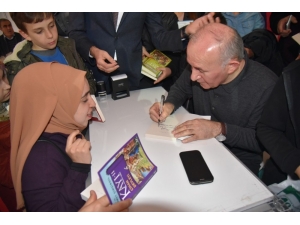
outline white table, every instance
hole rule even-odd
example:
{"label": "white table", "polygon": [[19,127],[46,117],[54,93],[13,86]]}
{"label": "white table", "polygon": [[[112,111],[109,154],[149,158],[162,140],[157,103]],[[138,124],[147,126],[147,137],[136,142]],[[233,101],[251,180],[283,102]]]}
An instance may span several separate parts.
{"label": "white table", "polygon": [[[106,123],[92,122],[89,127],[89,132],[91,144],[92,161],[91,176],[92,182],[99,178],[97,172],[114,153],[136,133],[138,133],[142,144],[149,157],[158,168],[157,172],[154,176],[134,200],[132,205],[129,211],[242,211],[267,202],[273,199],[273,195],[260,180],[259,180],[229,151],[225,148],[223,144],[214,139],[200,141],[184,144],[179,141],[174,142],[169,141],[145,138],[145,132],[153,122],[149,116],[149,108],[155,101],[159,101],[162,94],[166,94],[165,90],[159,87],[130,92],[130,97],[113,101],[109,95],[106,101],[98,101],[106,119]],[[195,149],[200,150],[204,158],[214,177],[213,183],[200,185],[191,185],[188,180],[179,156],[180,151],[194,150]],[[181,107],[174,113],[188,113],[185,109]]]}

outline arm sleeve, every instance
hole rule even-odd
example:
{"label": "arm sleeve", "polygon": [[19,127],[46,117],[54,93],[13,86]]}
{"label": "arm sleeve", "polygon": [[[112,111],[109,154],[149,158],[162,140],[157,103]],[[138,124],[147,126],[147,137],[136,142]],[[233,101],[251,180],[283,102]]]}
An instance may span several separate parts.
{"label": "arm sleeve", "polygon": [[22,193],[24,198],[27,211],[62,212],[67,212],[78,211],[83,206],[84,202],[79,195],[85,188],[85,184],[88,174],[85,166],[82,168],[78,168],[78,165],[69,165],[65,159],[62,156],[61,152],[50,143],[42,144],[37,142],[32,149],[25,163],[22,175]]}
{"label": "arm sleeve", "polygon": [[191,67],[188,65],[180,76],[172,87],[171,87],[166,100],[165,102],[168,102],[173,104],[174,106],[174,111],[178,109],[187,99],[192,97],[192,89],[190,77],[191,73]]}
{"label": "arm sleeve", "polygon": [[181,30],[178,29],[176,30],[167,31],[163,26],[162,17],[160,13],[149,12],[147,15],[145,23],[151,37],[151,39],[153,43],[156,48],[162,51],[172,51],[174,52],[183,50],[183,45],[181,39]]}
{"label": "arm sleeve", "polygon": [[261,96],[262,96],[256,107],[255,107],[248,120],[247,126],[243,127],[227,123],[227,139],[223,142],[226,144],[230,146],[231,147],[236,147],[240,148],[247,149],[251,152],[255,152],[260,153],[262,152],[261,147],[258,142],[256,135],[256,127],[257,123],[261,116],[264,106],[272,91],[274,86],[272,85],[271,87],[267,88]]}
{"label": "arm sleeve", "polygon": [[69,37],[75,40],[76,44],[76,48],[82,58],[90,63],[94,63],[94,59],[89,58],[89,53],[90,49],[94,44],[90,41],[86,33],[85,22],[85,17],[83,12],[70,12],[69,15]]}
{"label": "arm sleeve", "polygon": [[282,171],[289,174],[293,174],[298,166],[300,165],[300,150],[295,147],[290,141],[285,134],[286,130],[287,123],[289,122],[290,118],[288,110],[287,101],[282,77],[280,77],[265,107],[260,120],[257,126],[257,135],[259,140],[264,146],[268,152]]}
{"label": "arm sleeve", "polygon": [[254,29],[265,29],[265,22],[264,17],[260,14],[262,13],[257,13],[257,16],[256,16]]}

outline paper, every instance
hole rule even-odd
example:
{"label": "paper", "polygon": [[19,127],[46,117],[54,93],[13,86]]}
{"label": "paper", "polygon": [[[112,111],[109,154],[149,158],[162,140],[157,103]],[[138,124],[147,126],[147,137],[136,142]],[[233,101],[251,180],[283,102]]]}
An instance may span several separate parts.
{"label": "paper", "polygon": [[[194,114],[189,114],[179,115],[173,114],[175,115],[171,115],[163,122],[161,122],[158,126],[158,123],[154,122],[153,123],[149,128],[145,134],[146,139],[147,138],[152,138],[161,139],[165,140],[176,141],[176,139],[171,132],[173,131],[175,127],[184,122],[189,120],[198,119],[205,119],[210,120],[211,116],[202,116]],[[189,136],[185,136],[177,139],[182,140],[188,137]]]}
{"label": "paper", "polygon": [[178,29],[179,29],[190,24],[190,23],[194,21],[192,20],[187,20],[183,21],[179,21],[177,22],[178,24]]}
{"label": "paper", "polygon": [[300,33],[298,33],[294,35],[292,37],[300,46]]}
{"label": "paper", "polygon": [[97,198],[99,198],[105,195],[105,192],[100,181],[100,179],[98,179],[96,180],[83,191],[81,193],[81,198],[85,201],[87,201],[90,196],[90,191],[93,190],[96,192],[97,196]]}

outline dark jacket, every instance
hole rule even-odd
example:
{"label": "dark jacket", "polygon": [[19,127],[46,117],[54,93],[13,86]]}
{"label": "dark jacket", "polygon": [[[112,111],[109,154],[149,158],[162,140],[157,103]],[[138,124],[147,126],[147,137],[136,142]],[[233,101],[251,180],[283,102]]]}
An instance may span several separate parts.
{"label": "dark jacket", "polygon": [[13,44],[12,46],[8,46],[7,41],[4,35],[1,35],[0,38],[0,58],[1,56],[5,56],[9,53],[13,51],[13,47],[18,43],[23,40],[22,36],[18,33],[15,32],[15,35],[13,39],[12,40]]}
{"label": "dark jacket", "polygon": [[[127,74],[131,90],[140,88],[140,80],[144,77],[141,73],[142,61],[142,34],[144,26],[146,26],[157,49],[170,51],[180,51],[182,48],[180,30],[169,31],[165,31],[161,23],[161,17],[159,13],[141,12],[124,12],[117,31],[115,29],[113,21],[113,16],[111,12],[101,12],[83,13],[77,12],[69,14],[70,29],[69,36],[75,40],[77,49],[81,56],[88,62],[91,69],[93,69],[94,75],[97,81],[101,80],[105,82],[107,91],[110,92],[109,78],[110,76],[123,73]],[[116,50],[117,54],[117,60],[120,67],[115,72],[108,74],[102,71],[97,68],[95,60],[89,57],[89,51],[92,46],[95,46],[100,49],[105,50],[113,58]]]}
{"label": "dark jacket", "polygon": [[73,163],[71,159],[66,153],[65,149],[68,135],[60,133],[47,133],[43,132],[40,139],[49,141],[37,141],[33,146],[25,162],[22,174],[22,191],[27,211],[60,212],[72,212],[77,211],[84,205],[84,201],[81,198],[80,194],[85,188],[85,182],[88,176],[90,169],[90,164]]}
{"label": "dark jacket", "polygon": [[246,35],[241,39],[243,39],[244,47],[248,48],[252,50],[254,54],[254,56],[252,59],[256,61],[261,63],[266,66],[279,76],[280,76],[284,67],[284,64],[280,53],[278,47],[278,42],[275,36],[272,32],[265,29],[255,29],[250,33]]}
{"label": "dark jacket", "polygon": [[298,179],[294,173],[297,167],[300,166],[300,111],[300,93],[299,89],[300,85],[300,59],[291,63],[288,67],[284,69],[283,74],[279,79],[269,99],[266,104],[260,120],[257,126],[257,135],[260,141],[264,146],[271,157],[266,163],[262,180],[268,185],[286,180],[288,173],[293,179]]}
{"label": "dark jacket", "polygon": [[[7,74],[10,84],[12,84],[14,78],[19,71],[26,66],[33,63],[42,61],[41,59],[31,53],[32,47],[32,42],[27,42],[26,40],[19,43],[15,48],[13,53],[5,59],[4,63],[9,72]],[[76,53],[75,41],[71,39],[67,38],[59,37],[58,39],[57,46],[65,57],[65,58],[68,63],[68,65],[81,70],[87,71],[86,77],[89,83],[90,87],[91,93],[94,94],[96,90],[96,86],[94,78],[92,72],[88,71],[84,63],[77,52]]]}

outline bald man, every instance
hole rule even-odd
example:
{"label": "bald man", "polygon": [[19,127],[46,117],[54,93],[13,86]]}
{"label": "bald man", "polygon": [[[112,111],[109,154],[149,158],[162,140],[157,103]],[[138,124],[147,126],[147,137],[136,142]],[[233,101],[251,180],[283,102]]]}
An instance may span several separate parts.
{"label": "bald man", "polygon": [[192,97],[194,106],[194,113],[200,115],[211,115],[211,121],[200,119],[190,120],[179,125],[174,129],[173,133],[176,138],[187,136],[191,136],[182,141],[184,143],[211,138],[215,138],[222,143],[235,155],[257,176],[262,159],[262,151],[258,143],[255,130],[258,119],[260,118],[263,107],[271,92],[275,84],[277,77],[273,72],[263,65],[249,59],[245,53],[242,39],[236,31],[225,25],[217,23],[213,23],[200,28],[191,38],[187,48],[187,60],[189,64],[177,81],[171,88],[164,105],[162,114],[159,117],[159,104],[155,103],[150,109],[150,116],[153,121],[163,121],[172,113],[184,103],[187,99]]}

